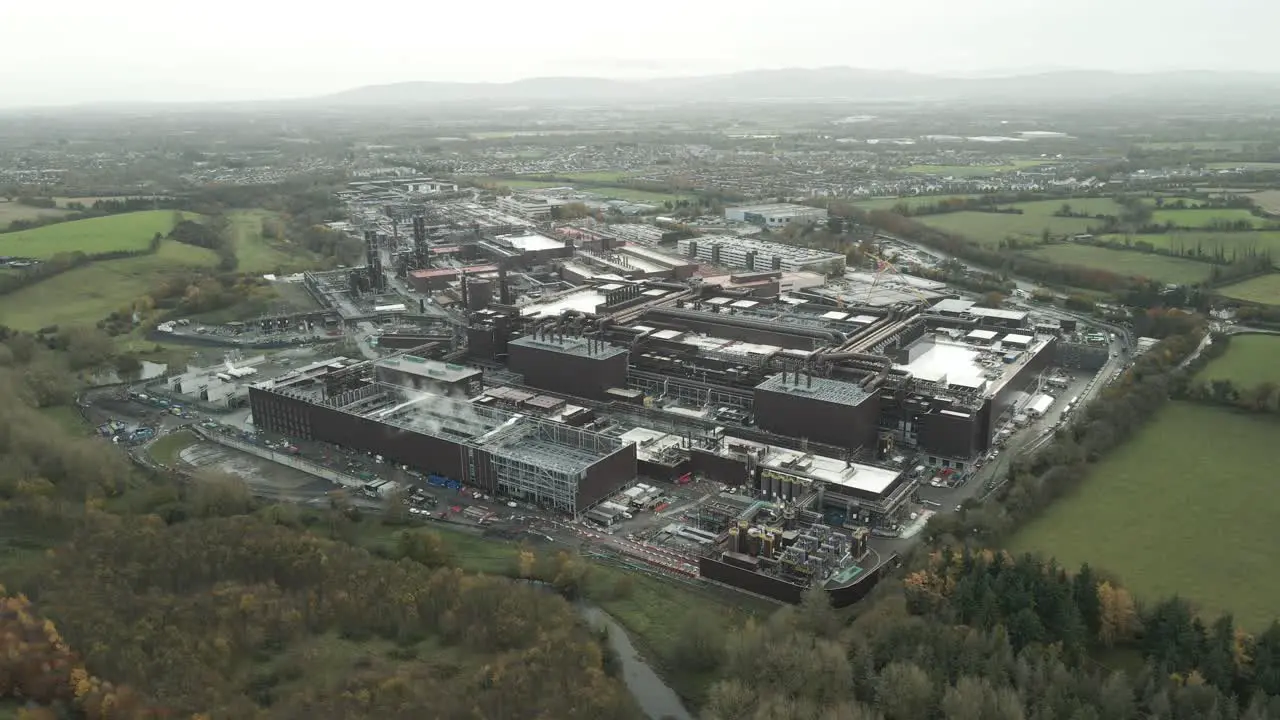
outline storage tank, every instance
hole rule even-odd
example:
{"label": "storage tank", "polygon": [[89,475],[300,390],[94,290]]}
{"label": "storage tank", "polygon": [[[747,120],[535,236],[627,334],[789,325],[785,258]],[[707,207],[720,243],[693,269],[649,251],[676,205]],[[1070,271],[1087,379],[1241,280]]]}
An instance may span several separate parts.
{"label": "storage tank", "polygon": [[761,555],[766,558],[772,558],[775,552],[776,540],[776,535],[772,532],[765,533]]}
{"label": "storage tank", "polygon": [[783,523],[784,529],[789,530],[794,537],[795,534],[794,529],[796,525],[797,517],[797,512],[795,506],[788,506],[783,508]]}
{"label": "storage tank", "polygon": [[479,279],[470,280],[467,281],[468,296],[467,309],[470,311],[477,311],[487,309],[492,301],[494,288],[491,281]]}
{"label": "storage tank", "polygon": [[748,540],[747,554],[754,556],[760,555],[761,535],[759,528],[751,528],[748,532],[747,536]]}
{"label": "storage tank", "polygon": [[729,529],[728,540],[728,550],[732,552],[741,552],[740,547],[740,537],[738,527],[732,527]]}
{"label": "storage tank", "polygon": [[775,474],[771,478],[771,497],[777,498],[781,493],[781,478]]}
{"label": "storage tank", "polygon": [[769,474],[761,472],[759,475],[759,480],[758,489],[760,494],[766,496],[769,494],[770,484]]}
{"label": "storage tank", "polygon": [[792,497],[793,480],[787,476],[782,479],[782,484],[781,499],[786,500],[790,500]]}

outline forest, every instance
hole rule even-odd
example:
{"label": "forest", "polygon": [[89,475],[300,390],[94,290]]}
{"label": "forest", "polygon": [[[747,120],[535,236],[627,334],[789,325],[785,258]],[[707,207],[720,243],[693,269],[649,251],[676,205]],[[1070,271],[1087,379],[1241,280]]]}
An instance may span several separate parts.
{"label": "forest", "polygon": [[[0,347],[0,619],[0,710],[11,706],[24,718],[340,719],[345,718],[640,718],[604,640],[582,622],[573,607],[592,565],[570,548],[556,553],[525,547],[502,577],[460,570],[450,549],[450,533],[405,527],[386,551],[373,553],[354,544],[349,509],[278,506],[255,500],[237,477],[201,472],[185,482],[144,472],[106,442],[71,435],[46,413],[74,405],[73,368],[115,361],[94,338],[71,332],[43,340],[11,334]],[[1250,635],[1228,617],[1203,618],[1181,598],[1136,600],[1118,578],[1028,555],[1016,557],[994,550],[1003,534],[1034,515],[1164,402],[1201,327],[1169,322],[1166,339],[1141,359],[1123,383],[1088,410],[1088,421],[1037,456],[1016,462],[1014,480],[998,501],[931,526],[929,544],[861,604],[837,612],[821,592],[729,633],[708,620],[708,608],[690,606],[682,618],[678,665],[666,671],[704,676],[709,687],[696,713],[704,720],[1068,720],[1280,718],[1280,624]]]}

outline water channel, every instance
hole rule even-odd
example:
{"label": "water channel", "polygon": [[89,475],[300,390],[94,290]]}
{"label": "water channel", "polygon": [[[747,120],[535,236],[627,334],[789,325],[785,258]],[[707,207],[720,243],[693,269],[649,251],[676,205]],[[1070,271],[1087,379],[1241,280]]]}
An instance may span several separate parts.
{"label": "water channel", "polygon": [[609,645],[618,657],[624,682],[642,710],[650,720],[694,720],[693,716],[684,706],[680,698],[655,672],[643,659],[632,643],[624,628],[606,612],[592,605],[578,604],[577,608],[580,613],[594,628],[606,628]]}

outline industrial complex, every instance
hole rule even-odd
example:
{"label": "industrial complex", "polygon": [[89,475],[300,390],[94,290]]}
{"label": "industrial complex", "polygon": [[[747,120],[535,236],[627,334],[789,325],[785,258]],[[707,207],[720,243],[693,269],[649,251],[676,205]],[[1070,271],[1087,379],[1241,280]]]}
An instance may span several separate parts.
{"label": "industrial complex", "polygon": [[[367,262],[359,268],[307,273],[301,282],[325,309],[271,322],[333,328],[376,339],[361,357],[335,357],[268,376],[250,377],[254,359],[229,368],[190,369],[173,388],[218,403],[246,397],[257,430],[350,448],[431,478],[606,528],[644,507],[657,489],[694,481],[716,483],[724,492],[666,523],[655,537],[678,550],[705,577],[789,601],[814,584],[824,585],[843,602],[861,596],[887,559],[871,551],[869,538],[896,535],[918,519],[917,489],[935,474],[964,479],[998,447],[1010,417],[1042,417],[1054,402],[1042,389],[1048,366],[1085,358],[1088,344],[1061,326],[1038,323],[1023,310],[981,306],[937,282],[884,271],[846,269],[843,255],[739,236],[668,238],[655,228],[550,222],[528,207],[412,193],[390,203],[385,186],[363,183],[347,193],[352,227],[366,243]],[[742,213],[748,222],[788,210],[771,206]],[[422,181],[419,188],[451,188]]]}

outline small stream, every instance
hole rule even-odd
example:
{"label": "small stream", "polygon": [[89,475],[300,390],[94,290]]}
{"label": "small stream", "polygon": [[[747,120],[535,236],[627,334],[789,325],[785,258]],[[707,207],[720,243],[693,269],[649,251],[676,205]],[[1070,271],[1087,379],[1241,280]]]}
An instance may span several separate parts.
{"label": "small stream", "polygon": [[622,670],[622,677],[626,686],[650,720],[694,720],[693,716],[684,706],[678,695],[667,685],[642,658],[632,643],[624,628],[608,614],[595,606],[578,603],[577,608],[581,615],[594,627],[607,629],[609,644],[618,657]]}

